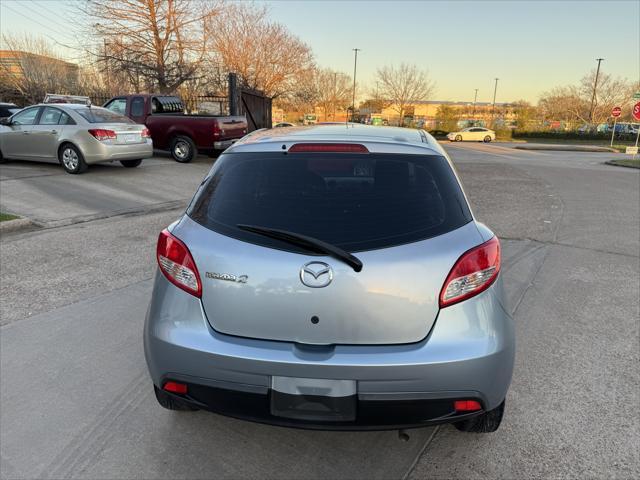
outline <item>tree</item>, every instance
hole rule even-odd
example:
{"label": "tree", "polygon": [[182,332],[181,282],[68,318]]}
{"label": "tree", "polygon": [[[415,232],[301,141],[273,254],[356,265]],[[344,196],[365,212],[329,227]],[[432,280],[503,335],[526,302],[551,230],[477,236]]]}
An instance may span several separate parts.
{"label": "tree", "polygon": [[394,110],[398,112],[400,119],[400,125],[404,125],[404,116],[407,106],[412,102],[425,100],[432,95],[435,89],[435,83],[429,79],[428,74],[420,70],[414,65],[410,65],[403,63],[397,68],[390,66],[386,66],[377,70],[377,77],[380,88],[380,93],[383,97],[391,102]]}
{"label": "tree", "polygon": [[460,117],[460,110],[450,105],[444,104],[440,104],[436,112],[436,119],[438,128],[449,132],[457,130],[457,123]]}
{"label": "tree", "polygon": [[[543,93],[538,103],[541,113],[546,120],[562,120],[568,123],[589,123],[589,116],[595,76],[595,70],[583,77],[577,85],[556,87],[547,92]],[[625,106],[639,85],[620,78],[616,78],[604,73],[600,73],[596,93],[596,100],[594,105],[593,124],[601,123],[606,121],[610,116],[611,109],[615,106]]]}
{"label": "tree", "polygon": [[0,62],[0,97],[15,99],[21,103],[37,103],[42,101],[46,93],[52,93],[75,94],[78,87],[79,69],[77,65],[62,60],[52,47],[43,39],[27,35],[19,36],[3,35],[2,39],[7,49],[11,52],[12,62]]}
{"label": "tree", "polygon": [[93,0],[82,7],[90,19],[90,31],[98,42],[94,52],[106,75],[110,76],[114,73],[128,75],[130,82],[137,88],[156,89],[161,93],[173,92],[186,81],[195,79],[208,51],[207,30],[210,20],[219,13],[220,3],[216,1],[174,0]]}
{"label": "tree", "polygon": [[519,101],[513,102],[512,107],[514,111],[516,124],[516,128],[520,130],[526,130],[529,125],[536,119],[537,109],[528,102],[524,100],[517,100]]}
{"label": "tree", "polygon": [[348,75],[334,71],[330,69],[321,69],[316,71],[315,76],[316,104],[323,109],[324,119],[327,120],[330,115],[335,121],[335,115],[337,110],[344,110],[350,105],[352,88],[351,79]]}
{"label": "tree", "polygon": [[254,4],[229,4],[220,15],[210,18],[208,30],[211,36],[214,53],[222,64],[230,71],[236,72],[245,85],[251,88],[262,91],[269,96],[277,97],[294,92],[299,81],[307,75],[314,68],[312,52],[309,47],[298,38],[290,33],[285,26],[268,20],[266,7],[259,7]]}

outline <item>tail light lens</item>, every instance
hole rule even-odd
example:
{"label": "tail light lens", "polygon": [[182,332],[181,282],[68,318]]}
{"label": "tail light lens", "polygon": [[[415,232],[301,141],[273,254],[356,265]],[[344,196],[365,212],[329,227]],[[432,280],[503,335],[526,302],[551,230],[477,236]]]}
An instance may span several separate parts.
{"label": "tail light lens", "polygon": [[100,129],[90,129],[87,131],[99,141],[112,140],[116,140],[117,136],[114,130]]}
{"label": "tail light lens", "polygon": [[217,122],[214,122],[213,127],[213,136],[215,137],[219,137],[220,135],[220,127]]}
{"label": "tail light lens", "polygon": [[151,138],[151,136],[150,131],[146,128],[144,128],[141,133],[141,137],[144,138]]}
{"label": "tail light lens", "polygon": [[500,244],[498,238],[493,238],[479,246],[468,251],[460,257],[449,274],[443,286],[440,296],[440,307],[444,308],[474,296],[487,289],[496,279],[500,270]]}
{"label": "tail light lens", "polygon": [[178,287],[196,297],[200,298],[202,293],[202,286],[198,271],[194,261],[188,249],[185,244],[165,229],[160,234],[157,246],[157,260],[161,270],[168,280]]}

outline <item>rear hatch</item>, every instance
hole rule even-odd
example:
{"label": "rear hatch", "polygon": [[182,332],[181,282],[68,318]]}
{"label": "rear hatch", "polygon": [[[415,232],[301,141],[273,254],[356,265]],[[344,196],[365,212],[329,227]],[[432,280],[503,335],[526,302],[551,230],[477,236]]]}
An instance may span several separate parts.
{"label": "rear hatch", "polygon": [[[445,159],[435,155],[342,154],[313,153],[295,154],[269,153],[262,154],[230,153],[220,157],[189,208],[187,214],[172,232],[190,248],[202,280],[202,305],[212,327],[219,332],[246,337],[314,344],[393,344],[417,342],[427,335],[438,315],[440,290],[455,261],[466,251],[482,242],[456,179]],[[251,225],[283,230],[311,237],[352,253],[363,263],[359,272],[335,256],[312,251],[306,246],[241,229],[237,225]]]}
{"label": "rear hatch", "polygon": [[220,129],[220,137],[216,140],[235,139],[242,138],[247,132],[247,122],[244,116],[228,116],[226,117],[218,117],[216,120]]}

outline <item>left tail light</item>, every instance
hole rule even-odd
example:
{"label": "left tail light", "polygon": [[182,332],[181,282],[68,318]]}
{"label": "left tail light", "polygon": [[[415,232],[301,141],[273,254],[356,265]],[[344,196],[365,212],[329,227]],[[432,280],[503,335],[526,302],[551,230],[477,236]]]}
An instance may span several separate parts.
{"label": "left tail light", "polygon": [[117,136],[115,131],[106,129],[90,129],[87,131],[99,141],[112,140],[116,140]]}
{"label": "left tail light", "polygon": [[168,280],[176,286],[196,297],[200,298],[202,293],[202,286],[199,274],[193,258],[185,244],[165,229],[160,233],[157,246],[157,259],[160,269]]}
{"label": "left tail light", "polygon": [[440,294],[440,307],[444,308],[472,297],[487,289],[496,279],[500,270],[501,257],[499,240],[494,237],[488,241],[464,253],[458,260],[447,277]]}
{"label": "left tail light", "polygon": [[141,132],[141,137],[144,138],[151,138],[151,136],[150,132],[148,128],[144,128]]}

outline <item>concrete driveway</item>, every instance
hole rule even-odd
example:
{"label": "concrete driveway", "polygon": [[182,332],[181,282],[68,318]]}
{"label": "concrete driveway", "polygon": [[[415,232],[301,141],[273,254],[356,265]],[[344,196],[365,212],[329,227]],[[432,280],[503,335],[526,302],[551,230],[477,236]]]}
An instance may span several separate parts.
{"label": "concrete driveway", "polygon": [[[155,265],[153,252],[158,231],[180,214],[181,209],[126,215],[3,236],[0,246],[0,372],[0,477],[5,478],[516,478],[547,477],[632,478],[640,476],[639,370],[640,178],[637,171],[601,165],[611,155],[556,152],[525,152],[498,145],[446,144],[460,172],[475,213],[501,236],[504,248],[504,275],[517,332],[518,349],[515,372],[504,421],[498,433],[487,435],[463,434],[449,426],[411,430],[409,442],[400,441],[396,432],[312,432],[252,424],[206,413],[168,412],[157,406],[146,374],[141,343],[141,331]],[[204,161],[194,164],[192,173],[174,168],[192,167],[161,161],[146,171],[164,181],[183,182],[188,198],[209,165]],[[62,207],[81,204],[70,192],[59,197]],[[27,207],[36,210],[43,206],[31,199]],[[0,166],[0,176],[13,164]]]}
{"label": "concrete driveway", "polygon": [[59,165],[43,163],[13,161],[3,164],[0,174],[0,210],[29,217],[37,225],[49,227],[66,225],[124,214],[135,214],[166,210],[186,205],[199,183],[211,167],[214,159],[201,156],[188,164],[180,164],[167,157],[156,157],[145,159],[140,167],[133,169],[123,168],[119,163],[91,165],[86,173],[79,175],[68,175]]}

